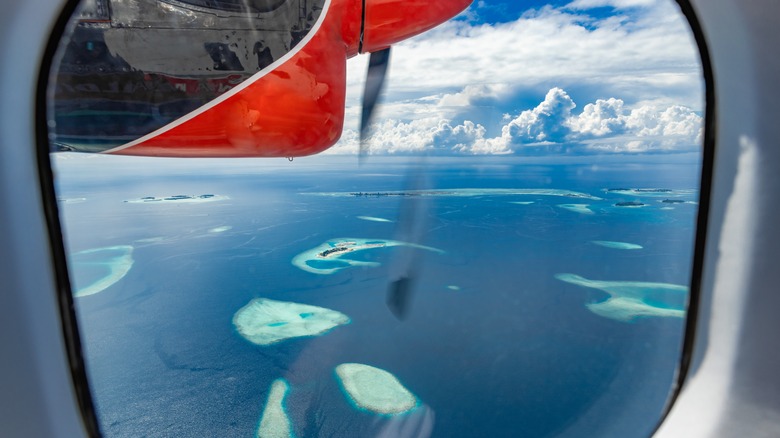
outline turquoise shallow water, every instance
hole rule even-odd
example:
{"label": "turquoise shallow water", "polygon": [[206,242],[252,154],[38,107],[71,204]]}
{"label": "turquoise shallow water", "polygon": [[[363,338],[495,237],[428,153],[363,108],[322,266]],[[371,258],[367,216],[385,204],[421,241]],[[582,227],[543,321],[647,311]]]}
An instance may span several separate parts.
{"label": "turquoise shallow water", "polygon": [[[350,191],[403,191],[409,163],[391,159],[357,168],[356,163],[324,160],[308,165],[298,158],[293,165],[263,167],[239,173],[215,167],[213,174],[147,175],[139,180],[129,168],[102,175],[58,169],[60,193],[85,202],[61,205],[76,283],[90,285],[102,278],[117,279],[99,292],[75,298],[99,416],[105,436],[130,437],[157,431],[172,436],[253,436],[267,411],[268,424],[299,436],[373,436],[387,430],[428,430],[437,437],[505,436],[626,437],[649,435],[664,405],[678,361],[691,253],[696,204],[674,204],[674,211],[653,200],[645,208],[619,208],[614,203],[649,199],[640,192],[606,193],[608,187],[667,187],[681,190],[678,199],[694,201],[697,168],[689,165],[620,166],[534,165],[496,161],[431,162],[426,169],[431,189],[466,190],[469,196],[426,195],[418,214],[421,232],[416,243],[430,249],[390,246],[361,250],[323,261],[307,257],[304,264],[315,270],[336,270],[327,274],[304,270],[293,262],[300,254],[334,246],[348,235],[366,245],[406,240],[415,235],[402,228],[403,196],[355,197]],[[310,336],[290,337],[264,346],[247,341],[232,323],[235,313],[257,298],[315,306],[348,315],[350,322]],[[335,376],[335,368],[344,363],[364,364],[390,372],[419,401],[416,408],[402,415],[380,416],[354,407]],[[389,284],[412,272],[407,319],[398,320],[387,307]],[[213,193],[227,199],[205,203],[125,203],[121,200],[168,194]],[[121,278],[110,275],[122,251],[83,252],[110,247],[132,247],[132,263]],[[301,323],[315,319],[315,311],[302,311],[268,322],[270,330],[287,330],[296,317]],[[624,242],[643,247],[629,251],[597,245],[593,241]],[[672,311],[667,314],[611,318],[648,308]],[[589,281],[589,287],[555,278],[565,272]],[[558,207],[563,204],[588,204],[591,215]],[[290,389],[272,394],[272,386],[281,379]],[[561,197],[572,192],[602,199]],[[386,219],[393,222],[366,220],[360,216]]]}
{"label": "turquoise shallow water", "polygon": [[560,280],[569,283],[606,292],[610,297],[602,301],[588,304],[589,309],[598,315],[620,321],[628,322],[640,317],[670,317],[683,318],[688,297],[688,290],[687,286],[664,283],[621,281],[606,281],[590,280],[574,274],[558,274],[554,277]]}

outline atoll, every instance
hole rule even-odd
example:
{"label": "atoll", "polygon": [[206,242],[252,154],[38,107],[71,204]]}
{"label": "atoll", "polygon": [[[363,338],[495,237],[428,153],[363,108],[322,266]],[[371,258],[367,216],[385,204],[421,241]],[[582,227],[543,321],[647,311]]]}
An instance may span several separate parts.
{"label": "atoll", "polygon": [[585,193],[562,189],[518,189],[496,188],[461,188],[456,189],[417,190],[399,191],[369,192],[313,192],[301,193],[304,195],[327,196],[332,197],[353,197],[366,198],[389,197],[410,197],[414,196],[427,197],[463,197],[486,196],[507,196],[522,195],[545,196],[555,196],[597,200],[602,199]]}
{"label": "atoll", "polygon": [[312,249],[303,252],[293,257],[292,264],[305,271],[317,274],[332,274],[346,268],[359,266],[368,267],[376,267],[380,264],[376,262],[361,261],[343,258],[345,254],[364,250],[400,246],[405,246],[440,253],[444,253],[441,250],[427,246],[392,240],[349,238],[336,238],[328,241]]}
{"label": "atoll", "polygon": [[609,298],[603,301],[587,304],[588,309],[599,316],[625,322],[629,322],[639,317],[674,317],[681,318],[685,316],[685,308],[687,300],[688,288],[684,286],[665,283],[621,281],[606,281],[590,280],[575,274],[563,273],[555,276],[559,280],[584,287],[599,289],[609,294]]}

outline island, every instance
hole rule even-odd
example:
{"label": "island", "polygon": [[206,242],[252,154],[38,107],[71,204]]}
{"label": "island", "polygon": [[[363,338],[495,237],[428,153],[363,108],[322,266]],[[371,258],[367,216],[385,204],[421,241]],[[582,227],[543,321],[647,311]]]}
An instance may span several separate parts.
{"label": "island", "polygon": [[421,196],[417,193],[407,192],[350,192],[349,195],[355,197],[378,197],[399,196]]}
{"label": "island", "polygon": [[372,249],[403,246],[444,254],[442,250],[422,245],[393,240],[346,238],[336,238],[319,245],[312,249],[303,252],[295,256],[292,260],[293,265],[307,272],[324,275],[332,274],[350,267],[373,267],[380,266],[378,262],[363,261],[341,258],[345,254]]}
{"label": "island", "polygon": [[338,382],[347,396],[358,409],[389,416],[407,413],[418,406],[417,398],[407,389],[400,382],[394,375],[382,369],[360,363],[344,363],[336,367],[335,371]]}
{"label": "island", "polygon": [[647,194],[670,193],[673,191],[672,189],[658,188],[610,188],[605,191],[610,192],[624,194]]}
{"label": "island", "polygon": [[487,196],[524,196],[528,195],[537,196],[553,196],[595,200],[600,200],[602,199],[585,193],[562,189],[542,189],[536,188],[532,189],[522,188],[460,188],[458,189],[418,190],[396,191],[354,192],[305,192],[300,194],[305,195],[336,197],[373,198],[398,197],[464,197]]}
{"label": "island", "polygon": [[635,201],[626,201],[624,202],[618,202],[614,204],[615,206],[620,207],[643,207],[647,205],[641,202]]}
{"label": "island", "polygon": [[220,201],[229,199],[227,196],[211,194],[204,194],[200,195],[176,195],[159,197],[151,196],[146,196],[141,198],[122,201],[126,203],[199,203]]}
{"label": "island", "polygon": [[622,187],[620,188],[611,188],[603,189],[604,192],[614,195],[623,195],[641,197],[661,197],[666,198],[695,196],[699,191],[692,189],[680,189],[658,188],[626,188]]}
{"label": "island", "polygon": [[65,204],[71,204],[82,203],[87,201],[87,198],[82,197],[74,198],[57,197],[57,202]]}

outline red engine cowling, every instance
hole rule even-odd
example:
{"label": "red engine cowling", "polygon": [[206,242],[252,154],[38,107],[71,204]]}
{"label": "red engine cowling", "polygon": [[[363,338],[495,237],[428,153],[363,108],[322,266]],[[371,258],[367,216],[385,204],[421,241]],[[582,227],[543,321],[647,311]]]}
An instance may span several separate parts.
{"label": "red engine cowling", "polygon": [[452,18],[471,4],[472,0],[456,0],[440,1],[418,0],[365,0],[364,27],[362,45],[362,52],[372,52],[386,48],[391,45],[426,31]]}
{"label": "red engine cowling", "polygon": [[[102,34],[72,38],[80,49],[65,53],[63,62],[53,72],[54,103],[50,104],[51,138],[60,149],[117,154],[174,157],[291,157],[317,154],[337,142],[343,129],[346,86],[346,59],[357,54],[376,51],[423,32],[453,17],[470,4],[471,0],[365,0],[365,12],[362,0],[322,0],[322,9],[304,36],[298,24],[291,24],[290,36],[268,30],[250,51],[247,40],[259,31],[243,30],[244,39],[228,33],[223,36],[186,22],[178,32],[193,44],[182,43],[181,51],[210,57],[200,64],[195,55],[172,62],[180,53],[155,47],[154,39],[167,34],[145,23],[160,15],[149,0],[132,0],[148,8],[150,18],[142,22],[122,22],[121,16],[92,21],[90,29],[103,25]],[[126,111],[128,100],[137,105],[139,97],[152,102],[133,113],[147,112],[143,126],[114,118],[109,129],[95,121]],[[90,59],[110,59],[113,67],[94,74]],[[91,38],[107,46],[100,58],[88,49]],[[269,18],[290,16],[283,4],[267,14]],[[244,75],[235,86],[226,74],[240,70]],[[247,73],[247,66],[257,56],[258,71]],[[197,106],[180,114],[166,110],[170,107],[185,108]],[[129,90],[133,90],[133,97],[116,97]],[[224,91],[215,84],[231,84]],[[293,47],[281,55],[286,44]],[[113,8],[112,13],[121,14],[121,9]],[[279,49],[271,50],[276,39]],[[261,22],[272,29],[272,22]],[[235,27],[245,26],[237,20]],[[139,92],[138,83],[146,87]],[[90,113],[90,118],[77,118]]]}

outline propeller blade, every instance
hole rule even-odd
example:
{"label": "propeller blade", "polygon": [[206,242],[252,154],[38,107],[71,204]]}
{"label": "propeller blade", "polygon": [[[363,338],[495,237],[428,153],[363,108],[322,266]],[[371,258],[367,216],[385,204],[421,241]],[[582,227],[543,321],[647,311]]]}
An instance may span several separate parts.
{"label": "propeller blade", "polygon": [[371,53],[369,59],[369,63],[363,96],[361,120],[360,131],[360,148],[359,155],[361,159],[368,153],[367,137],[368,129],[371,118],[384,84],[389,64],[390,56],[390,47]]}
{"label": "propeller blade", "polygon": [[401,277],[389,283],[386,301],[388,308],[391,312],[398,320],[405,320],[409,310],[414,279],[414,274],[409,272],[407,277]]}
{"label": "propeller blade", "polygon": [[[390,280],[387,291],[386,304],[393,315],[399,320],[404,320],[410,312],[418,271],[423,267],[418,256],[419,250],[417,246],[421,245],[427,222],[428,207],[429,199],[423,196],[406,196],[401,201],[396,236],[397,240],[408,242],[413,245],[398,248],[396,258],[390,268]],[[425,176],[422,172],[422,163],[419,163],[415,168],[411,169],[407,183],[407,190],[414,191],[424,190],[428,185]]]}

